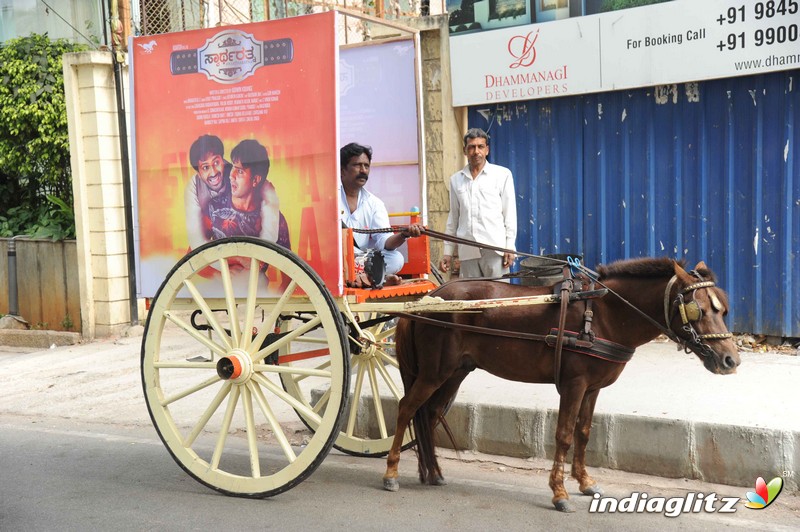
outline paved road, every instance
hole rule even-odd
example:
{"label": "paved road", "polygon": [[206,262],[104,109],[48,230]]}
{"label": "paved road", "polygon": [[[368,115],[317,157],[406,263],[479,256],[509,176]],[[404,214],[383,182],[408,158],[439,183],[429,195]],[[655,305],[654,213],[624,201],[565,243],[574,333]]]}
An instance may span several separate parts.
{"label": "paved road", "polygon": [[[639,530],[649,527],[695,529],[731,526],[753,529],[774,529],[779,525],[800,529],[798,493],[785,492],[774,505],[761,512],[741,508],[734,516],[699,513],[669,519],[661,515],[589,515],[590,498],[576,498],[577,514],[563,517],[552,510],[546,473],[551,463],[497,457],[467,466],[455,461],[443,464],[451,485],[441,490],[418,486],[414,474],[413,453],[405,453],[401,467],[403,488],[395,497],[379,489],[384,462],[331,454],[312,476],[297,487],[269,501],[246,501],[219,496],[191,479],[170,458],[151,425],[142,394],[139,373],[140,337],[134,336],[50,349],[0,348],[0,502],[0,530],[85,530],[89,525],[104,529],[193,529],[205,524],[250,529],[269,518],[269,528],[323,528],[322,514],[334,530],[353,524],[352,503],[365,510],[357,514],[358,529],[405,530],[409,528],[530,529],[532,525],[587,529],[598,525]],[[604,414],[610,421],[596,423],[598,456],[632,457],[628,466],[641,463],[646,450],[655,464],[667,463],[665,453],[688,441],[693,445],[687,455],[696,459],[702,451],[715,451],[712,467],[727,459],[731,464],[757,465],[757,472],[736,487],[645,477],[601,469],[597,476],[609,494],[623,499],[635,491],[671,498],[697,492],[743,497],[755,478],[800,460],[797,435],[799,357],[774,354],[746,354],[739,376],[720,377],[706,373],[694,357],[675,352],[673,346],[653,344],[638,354],[618,383],[603,394]],[[529,444],[516,431],[527,405],[550,409],[558,398],[551,386],[519,385],[475,373],[458,397],[462,410],[477,413],[483,430],[471,432],[474,441],[496,449]],[[716,426],[703,429],[711,420],[730,417],[732,440]],[[758,400],[765,388],[771,391],[771,410]],[[498,414],[489,400],[511,409],[510,418]],[[699,445],[702,428],[715,445],[708,449]],[[693,427],[688,439],[678,429],[678,420]],[[624,420],[636,420],[639,430],[634,437]],[[290,408],[279,417],[299,423]],[[537,440],[546,445],[553,440],[547,435]],[[232,521],[228,509],[242,513]],[[657,422],[663,430],[645,430]],[[746,454],[732,444],[743,442]],[[647,436],[660,444],[645,445]],[[792,471],[794,485],[800,472]],[[468,452],[461,457],[482,457]]]}
{"label": "paved road", "polygon": [[[670,519],[662,514],[589,514],[590,498],[573,495],[578,510],[573,514],[560,514],[551,508],[545,462],[516,460],[468,453],[461,460],[445,459],[442,464],[450,485],[434,488],[416,483],[414,452],[404,452],[401,473],[402,489],[396,494],[381,490],[382,460],[350,457],[333,452],[311,478],[290,491],[265,501],[224,497],[192,480],[172,461],[151,428],[92,423],[35,416],[0,416],[0,530],[66,531],[105,530],[372,530],[406,532],[410,530],[510,531],[544,529],[582,530],[607,529],[626,531],[653,529],[682,530],[800,530],[800,502],[797,497],[781,495],[769,508],[758,512],[740,507],[733,514],[690,512]],[[685,498],[689,492],[742,497],[741,488],[594,469],[610,496],[623,498],[635,492],[647,492],[650,497]]]}

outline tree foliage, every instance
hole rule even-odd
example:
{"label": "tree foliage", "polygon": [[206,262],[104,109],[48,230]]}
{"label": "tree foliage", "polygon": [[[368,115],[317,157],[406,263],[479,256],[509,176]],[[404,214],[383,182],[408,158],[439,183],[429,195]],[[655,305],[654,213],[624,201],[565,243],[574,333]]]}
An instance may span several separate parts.
{"label": "tree foliage", "polygon": [[64,39],[52,40],[45,34],[32,34],[25,37],[10,40],[0,44],[0,237],[20,234],[57,239],[73,238],[75,234],[67,122],[62,64],[63,53],[86,50],[85,46],[72,43]]}

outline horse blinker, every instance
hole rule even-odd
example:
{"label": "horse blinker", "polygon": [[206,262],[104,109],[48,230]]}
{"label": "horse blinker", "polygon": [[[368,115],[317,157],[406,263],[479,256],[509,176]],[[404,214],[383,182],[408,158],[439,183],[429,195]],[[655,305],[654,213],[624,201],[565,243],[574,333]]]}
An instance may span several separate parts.
{"label": "horse blinker", "polygon": [[684,324],[691,322],[699,321],[702,317],[703,313],[701,308],[697,302],[693,300],[687,303],[679,303],[679,311]]}

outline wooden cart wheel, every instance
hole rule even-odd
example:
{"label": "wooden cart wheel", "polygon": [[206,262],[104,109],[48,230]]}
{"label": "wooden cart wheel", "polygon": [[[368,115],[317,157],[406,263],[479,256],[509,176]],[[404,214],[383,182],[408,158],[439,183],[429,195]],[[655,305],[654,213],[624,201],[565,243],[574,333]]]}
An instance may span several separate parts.
{"label": "wooden cart wheel", "polygon": [[[154,426],[171,455],[187,473],[203,484],[228,495],[258,498],[272,496],[292,488],[310,475],[324,459],[339,433],[349,386],[348,349],[343,321],[333,299],[317,274],[294,254],[275,244],[245,237],[220,240],[200,247],[185,257],[170,272],[155,297],[148,316],[142,347],[141,370],[145,399]],[[280,364],[278,353],[286,343],[301,344],[305,338],[324,341],[330,354],[325,368],[309,369]],[[284,390],[279,381],[283,372],[294,377],[313,376],[325,389],[326,401],[313,410]],[[300,425],[280,424],[279,417],[296,410],[315,424],[313,435]],[[276,334],[276,323],[295,323],[284,335]]]}
{"label": "wooden cart wheel", "polygon": [[[334,445],[339,450],[355,456],[383,456],[387,454],[391,446],[396,426],[396,418],[399,401],[403,393],[403,388],[394,351],[394,334],[397,322],[381,312],[362,312],[354,315],[347,325],[349,340],[351,379],[350,387],[351,391],[343,421],[342,430]],[[310,409],[317,409],[326,399],[319,391],[321,387],[313,376],[285,373],[281,377],[285,389]],[[323,346],[316,357],[295,363],[308,368],[322,369],[328,365],[328,354]],[[298,410],[299,417],[312,430],[316,430],[314,422]],[[413,446],[414,442],[409,430],[404,439],[403,450]],[[288,357],[293,346],[287,345],[285,349]]]}

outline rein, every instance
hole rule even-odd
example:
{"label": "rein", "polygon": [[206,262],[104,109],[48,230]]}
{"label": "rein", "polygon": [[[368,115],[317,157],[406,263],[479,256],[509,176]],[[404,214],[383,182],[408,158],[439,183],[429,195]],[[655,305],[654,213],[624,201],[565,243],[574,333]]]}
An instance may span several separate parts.
{"label": "rein", "polygon": [[[435,325],[441,327],[479,333],[487,335],[519,339],[535,341],[546,342],[549,335],[544,335],[499,329],[491,329],[484,327],[458,323],[449,322],[417,314],[403,313],[394,313],[394,315],[415,321]],[[592,343],[583,341],[578,347],[590,348]]]}
{"label": "rein", "polygon": [[[422,234],[442,240],[520,256],[544,259],[565,265],[565,271],[572,270],[582,271],[592,282],[596,283],[615,296],[624,304],[628,306],[686,352],[693,351],[704,358],[713,357],[715,353],[711,347],[702,340],[709,339],[724,339],[733,337],[731,333],[699,334],[691,323],[700,319],[702,312],[694,297],[688,303],[684,301],[684,295],[702,288],[709,288],[715,286],[714,281],[705,281],[699,273],[694,271],[688,272],[696,277],[700,281],[684,288],[670,305],[669,297],[673,286],[677,280],[677,276],[673,276],[667,284],[664,298],[665,326],[658,322],[598,279],[599,274],[580,263],[532,254],[481,243],[429,229],[423,227]],[[676,311],[680,313],[683,323],[682,330],[691,338],[683,339],[670,328],[670,307],[673,315]],[[508,331],[499,331],[471,326],[486,334],[522,338],[530,333],[519,333]],[[421,320],[421,316],[403,313],[399,315],[419,321],[430,320],[438,325],[453,328],[462,328],[462,325],[429,318]],[[352,229],[355,233],[382,233],[404,231],[404,226],[393,226],[389,228],[371,229]],[[556,348],[557,356],[555,372],[556,387],[559,388],[559,379],[561,342],[557,341]],[[561,322],[565,319],[566,309],[565,300],[573,299],[571,292],[569,298],[562,297]],[[710,293],[712,305],[719,305],[714,294]],[[573,281],[565,278],[561,291],[562,295],[566,292],[565,288],[567,281]],[[562,334],[563,327],[559,325],[559,338]],[[592,311],[587,310],[589,321]],[[535,340],[544,341],[540,337]],[[544,335],[530,335],[539,337]]]}
{"label": "rein", "polygon": [[[565,260],[528,253],[486,244],[436,231],[428,228],[423,228],[422,234],[441,240],[500,252],[507,253],[511,253],[518,256],[529,258],[538,258],[547,260],[557,264],[568,265],[578,267],[591,277],[597,277],[598,273],[583,265],[576,265]],[[403,226],[393,226],[388,228],[370,229],[352,229],[353,233],[369,234],[402,232],[406,228]],[[514,276],[504,276],[503,278],[516,277]]]}

